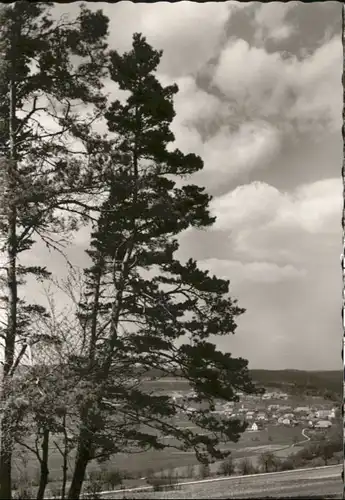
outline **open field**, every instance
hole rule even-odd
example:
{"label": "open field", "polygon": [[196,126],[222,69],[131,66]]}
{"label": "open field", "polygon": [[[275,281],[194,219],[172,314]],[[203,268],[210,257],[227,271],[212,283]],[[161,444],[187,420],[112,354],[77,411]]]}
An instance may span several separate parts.
{"label": "open field", "polygon": [[[198,465],[194,452],[181,452],[172,447],[165,450],[131,454],[119,454],[101,466],[111,469],[118,469],[132,473],[139,476],[146,476],[150,473],[169,469],[184,468]],[[301,427],[286,427],[268,426],[267,429],[256,432],[245,432],[241,437],[238,443],[226,443],[221,449],[231,450],[234,459],[246,457],[254,457],[269,449],[274,450],[279,449],[284,446],[292,445],[294,439],[300,441],[304,440]],[[18,478],[24,469],[29,478],[37,479],[39,474],[37,461],[31,452],[24,453],[19,449],[14,462],[14,479]],[[58,481],[61,477],[62,457],[52,444],[49,460],[50,481]],[[89,465],[88,470],[100,470],[100,465],[94,462]],[[177,425],[193,427],[186,419],[181,419]],[[72,451],[69,475],[72,471],[74,454]],[[173,439],[166,439],[167,444],[174,445]],[[22,459],[26,454],[26,460]]]}
{"label": "open field", "polygon": [[140,499],[149,498],[172,499],[184,498],[188,499],[197,498],[286,498],[303,495],[303,498],[315,497],[320,498],[342,498],[343,488],[341,477],[341,465],[334,466],[265,474],[261,474],[253,476],[222,478],[201,481],[183,485],[175,491],[155,492],[149,491],[140,493],[135,491],[121,492],[114,496],[113,492],[109,494],[103,493],[100,498],[136,498]]}

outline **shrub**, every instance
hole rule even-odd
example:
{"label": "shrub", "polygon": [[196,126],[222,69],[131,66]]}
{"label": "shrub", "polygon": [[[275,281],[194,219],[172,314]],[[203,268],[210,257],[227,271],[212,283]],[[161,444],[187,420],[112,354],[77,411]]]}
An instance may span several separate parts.
{"label": "shrub", "polygon": [[169,466],[169,467],[162,475],[163,477],[175,479],[178,477],[178,473],[177,469],[175,472],[175,468],[171,466]]}
{"label": "shrub", "polygon": [[245,475],[255,474],[259,472],[258,471],[256,467],[254,466],[252,462],[249,458],[245,457],[239,462],[238,466],[238,470],[240,474]]}
{"label": "shrub", "polygon": [[189,478],[194,478],[194,466],[192,465],[188,465],[186,471],[186,477]]}
{"label": "shrub", "polygon": [[312,467],[316,467],[323,466],[324,464],[324,460],[320,457],[316,457],[312,459],[311,464]]}
{"label": "shrub", "polygon": [[145,476],[147,478],[153,477],[154,475],[154,470],[152,468],[148,468],[146,471],[146,473],[142,475]]}
{"label": "shrub", "polygon": [[199,474],[201,478],[206,478],[210,476],[211,474],[210,465],[208,464],[201,464],[199,468]]}
{"label": "shrub", "polygon": [[102,480],[103,472],[103,471],[98,469],[94,469],[89,472],[88,477],[90,482],[98,482]]}
{"label": "shrub", "polygon": [[334,453],[338,452],[343,451],[343,439],[341,435],[339,436],[333,436],[328,442],[328,446],[332,449]]}
{"label": "shrub", "polygon": [[298,454],[295,454],[290,457],[293,463],[295,469],[302,467],[305,464],[306,460]]}
{"label": "shrub", "polygon": [[275,456],[274,471],[278,471],[281,470],[282,459],[278,457]]}
{"label": "shrub", "polygon": [[117,486],[121,484],[123,480],[123,476],[121,472],[117,469],[110,469],[105,471],[104,470],[103,478],[104,484],[106,484],[109,488],[113,489]]}
{"label": "shrub", "polygon": [[21,487],[23,488],[19,488],[17,492],[13,495],[14,500],[30,500],[35,497],[32,489],[27,487]]}
{"label": "shrub", "polygon": [[152,486],[154,491],[161,491],[165,489],[175,489],[178,481],[175,477],[161,477],[153,476],[147,479],[147,483]]}
{"label": "shrub", "polygon": [[291,456],[280,462],[280,470],[283,471],[291,470],[295,469],[295,463]]}
{"label": "shrub", "polygon": [[273,453],[269,452],[264,452],[266,453],[262,453],[259,457],[259,462],[263,471],[263,472],[267,473],[268,472],[276,471],[279,466],[279,463],[277,458]]}
{"label": "shrub", "polygon": [[83,490],[83,492],[87,494],[86,498],[90,495],[92,495],[93,500],[97,500],[100,499],[99,493],[101,490],[101,483],[99,479],[91,479],[91,473],[89,482],[85,484],[85,486]]}
{"label": "shrub", "polygon": [[318,445],[315,443],[313,443],[299,451],[296,455],[296,456],[304,461],[308,461],[313,459],[314,457],[318,455]]}
{"label": "shrub", "polygon": [[231,456],[228,456],[220,465],[218,471],[219,474],[225,476],[231,476],[234,472],[235,469],[233,461]]}
{"label": "shrub", "polygon": [[138,477],[143,477],[144,474],[140,474],[140,475],[136,472],[132,471],[125,470],[121,471],[122,480],[127,479],[135,479]]}
{"label": "shrub", "polygon": [[326,442],[325,443],[321,443],[318,450],[318,456],[320,456],[323,460],[325,465],[327,465],[329,460],[333,457],[334,451],[334,446],[332,446],[332,443]]}
{"label": "shrub", "polygon": [[58,500],[61,499],[61,487],[59,486],[53,484],[55,483],[51,483],[49,486],[49,489],[51,494],[51,498],[54,499]]}

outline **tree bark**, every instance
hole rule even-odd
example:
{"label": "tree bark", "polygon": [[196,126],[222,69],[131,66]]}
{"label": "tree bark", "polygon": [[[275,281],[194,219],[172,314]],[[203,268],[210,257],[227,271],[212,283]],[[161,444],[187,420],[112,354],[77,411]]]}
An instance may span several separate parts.
{"label": "tree bark", "polygon": [[65,500],[66,490],[67,479],[68,469],[68,456],[69,452],[68,439],[66,425],[66,415],[64,415],[63,418],[63,426],[64,440],[63,459],[63,463],[62,468],[63,478],[61,492],[61,500]]}
{"label": "tree bark", "polygon": [[[15,138],[16,101],[15,64],[16,36],[13,34],[11,42],[13,49],[13,54],[11,58],[11,71],[9,87],[9,138],[10,148],[9,157],[7,163],[7,174],[6,185],[9,197],[7,248],[8,317],[7,321],[8,325],[5,340],[4,361],[1,400],[4,405],[7,397],[11,369],[14,361],[15,343],[17,328],[17,312],[18,292],[17,277],[16,273],[17,269],[17,236],[16,232],[17,220],[16,199],[17,183],[16,179],[17,169],[17,164]],[[12,496],[11,479],[11,468],[13,445],[13,441],[11,437],[10,415],[4,416],[1,425],[0,477],[0,500],[11,500]]]}
{"label": "tree bark", "polygon": [[72,479],[68,495],[68,499],[73,500],[78,500],[80,497],[81,491],[85,476],[87,465],[91,458],[91,443],[90,438],[86,436],[84,431],[81,430],[79,438],[79,442],[78,447]]}
{"label": "tree bark", "polygon": [[11,468],[12,457],[13,441],[11,436],[10,425],[10,415],[4,414],[2,418],[0,427],[1,433],[0,467],[0,498],[3,500],[9,500],[13,497],[11,495],[12,485]]}
{"label": "tree bark", "polygon": [[40,462],[40,481],[38,490],[37,495],[37,500],[44,500],[44,496],[46,487],[48,482],[49,471],[48,467],[49,447],[49,429],[45,428],[43,432],[42,451],[42,459]]}

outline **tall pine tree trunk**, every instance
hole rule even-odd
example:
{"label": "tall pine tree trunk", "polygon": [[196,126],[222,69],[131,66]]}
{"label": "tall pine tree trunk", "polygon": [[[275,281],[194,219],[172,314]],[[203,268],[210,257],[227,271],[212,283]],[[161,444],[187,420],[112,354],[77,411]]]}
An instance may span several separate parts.
{"label": "tall pine tree trunk", "polygon": [[[9,199],[8,214],[7,257],[8,312],[7,327],[5,342],[4,362],[2,388],[1,395],[1,403],[5,407],[10,380],[10,371],[13,365],[14,359],[15,343],[17,327],[17,277],[16,273],[17,269],[17,240],[16,228],[17,224],[16,195],[16,176],[17,170],[15,136],[16,93],[15,80],[15,66],[14,57],[12,57],[11,64],[11,75],[9,87],[9,135],[10,151],[9,158],[7,162],[7,177],[6,181]],[[0,468],[0,500],[11,500],[11,466],[13,445],[13,441],[11,437],[11,419],[9,414],[4,414],[0,429],[1,433]]]}
{"label": "tall pine tree trunk", "polygon": [[1,437],[0,464],[0,498],[3,500],[9,500],[13,497],[11,495],[12,485],[11,470],[13,442],[11,435],[11,420],[9,414],[5,413],[2,418],[0,427]]}
{"label": "tall pine tree trunk", "polygon": [[[118,326],[126,281],[130,270],[130,260],[134,249],[136,232],[135,215],[133,219],[132,235],[123,259],[121,267],[121,274],[112,308],[108,346],[108,350],[99,375],[102,380],[107,380],[113,359],[113,352],[117,337]],[[83,435],[82,429],[79,436],[78,452],[75,462],[72,481],[69,492],[68,498],[78,499],[80,494],[86,471],[87,465],[91,458],[91,450],[92,442],[90,438]],[[101,254],[98,264],[98,269],[91,320],[91,333],[89,353],[90,370],[92,370],[96,352],[96,347],[97,325],[101,280],[104,263],[104,259]],[[138,163],[137,144],[133,152],[133,176],[135,183],[133,194],[133,206],[135,207],[137,203],[138,189]],[[84,427],[87,420],[88,410],[85,408],[85,418],[81,420]]]}

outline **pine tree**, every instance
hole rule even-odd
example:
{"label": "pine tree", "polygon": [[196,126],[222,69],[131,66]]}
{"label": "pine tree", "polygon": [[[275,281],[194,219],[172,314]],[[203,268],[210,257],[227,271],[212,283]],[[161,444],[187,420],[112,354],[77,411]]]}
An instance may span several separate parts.
{"label": "pine tree", "polygon": [[[19,285],[25,282],[25,275],[32,274],[39,279],[47,278],[49,274],[46,269],[35,266],[20,266],[19,257],[22,252],[31,250],[35,241],[40,237],[48,246],[57,247],[54,236],[76,228],[77,217],[62,217],[55,214],[56,208],[65,208],[72,212],[83,190],[87,191],[90,181],[90,173],[83,166],[84,162],[73,156],[64,140],[66,134],[82,138],[88,135],[89,125],[86,120],[77,120],[77,115],[71,112],[76,101],[92,105],[95,113],[102,109],[104,98],[101,92],[100,78],[106,65],[106,45],[104,41],[107,31],[108,20],[100,12],[92,13],[83,6],[76,21],[60,20],[56,22],[50,16],[49,9],[53,4],[49,2],[34,3],[19,1],[10,6],[2,6],[0,14],[0,45],[1,57],[0,80],[0,147],[2,186],[0,222],[0,231],[4,244],[2,249],[5,261],[2,271],[6,272],[5,279],[7,290],[2,300],[6,303],[6,324],[2,331],[5,345],[1,396],[2,404],[5,410],[1,422],[0,478],[0,498],[11,499],[11,462],[13,446],[13,425],[11,413],[6,406],[13,375],[28,345],[38,339],[32,337],[30,327],[32,314],[44,315],[45,311],[34,304],[27,304],[19,296]],[[48,114],[56,123],[58,130],[52,132],[46,129],[41,119],[41,112]],[[79,64],[72,64],[72,58],[78,58]],[[19,345],[21,349],[16,359],[16,348]],[[91,141],[97,142],[99,138],[91,136]]]}
{"label": "pine tree", "polygon": [[[152,448],[163,449],[167,446],[160,436],[170,434],[178,440],[176,447],[183,450],[194,449],[199,460],[204,463],[227,456],[217,446],[223,441],[237,441],[246,427],[241,422],[218,418],[211,413],[216,399],[237,401],[236,391],[257,392],[248,374],[247,361],[219,351],[209,337],[231,335],[236,330],[236,318],[245,312],[229,294],[229,283],[199,269],[193,258],[182,264],[175,256],[179,247],[177,235],[188,228],[207,228],[215,221],[208,209],[210,197],[203,188],[190,184],[177,188],[174,178],[185,178],[203,168],[202,160],[194,154],[185,155],[169,146],[175,139],[169,127],[174,117],[173,97],[178,90],[176,85],[163,87],[155,75],[162,53],[153,49],[140,34],[134,34],[132,51],[121,55],[114,51],[110,53],[110,74],[121,89],[130,93],[125,105],[115,100],[105,114],[110,132],[116,134],[116,151],[127,161],[109,168],[105,181],[108,185],[109,195],[102,205],[98,221],[94,224],[89,254],[93,264],[85,271],[87,291],[81,305],[80,321],[86,334],[88,353],[77,360],[90,388],[81,395],[79,441],[69,498],[79,498],[87,464],[94,458],[106,458],[117,452]],[[209,433],[201,435],[188,429],[181,429],[172,423],[179,406],[168,397],[147,393],[143,387],[143,377],[152,375],[161,376],[175,376],[185,378],[197,394],[197,400],[207,402],[209,406],[188,416],[192,422]]]}

